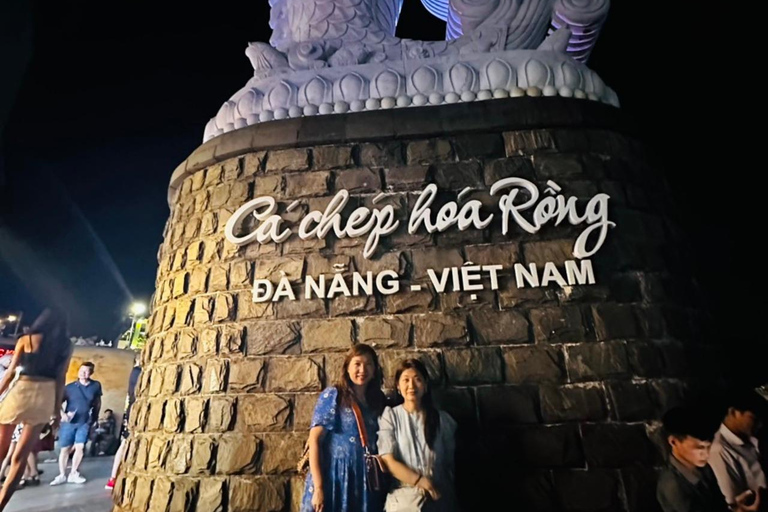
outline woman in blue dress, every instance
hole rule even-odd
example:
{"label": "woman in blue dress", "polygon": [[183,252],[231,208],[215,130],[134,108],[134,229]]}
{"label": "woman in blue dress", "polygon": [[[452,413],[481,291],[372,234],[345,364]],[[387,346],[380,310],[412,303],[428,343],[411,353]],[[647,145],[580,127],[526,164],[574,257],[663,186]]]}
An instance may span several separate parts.
{"label": "woman in blue dress", "polygon": [[382,512],[384,495],[367,488],[364,455],[357,424],[352,407],[353,401],[358,405],[362,413],[371,453],[376,453],[378,421],[385,404],[385,397],[382,391],[382,374],[376,354],[370,346],[359,343],[350,349],[345,358],[339,382],[323,391],[318,399],[311,424],[309,439],[309,473],[307,478],[300,512]]}

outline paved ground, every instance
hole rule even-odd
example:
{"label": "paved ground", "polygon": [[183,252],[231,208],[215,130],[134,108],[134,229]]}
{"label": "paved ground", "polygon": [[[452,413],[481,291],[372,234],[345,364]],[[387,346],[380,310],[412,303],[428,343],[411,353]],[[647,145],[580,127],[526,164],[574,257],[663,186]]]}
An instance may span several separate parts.
{"label": "paved ground", "polygon": [[110,491],[103,489],[110,475],[113,457],[85,458],[80,468],[82,475],[89,480],[83,485],[68,484],[52,487],[49,484],[58,473],[58,465],[53,462],[41,462],[38,467],[45,472],[41,477],[41,485],[37,487],[29,487],[16,491],[5,512],[109,512],[111,508]]}

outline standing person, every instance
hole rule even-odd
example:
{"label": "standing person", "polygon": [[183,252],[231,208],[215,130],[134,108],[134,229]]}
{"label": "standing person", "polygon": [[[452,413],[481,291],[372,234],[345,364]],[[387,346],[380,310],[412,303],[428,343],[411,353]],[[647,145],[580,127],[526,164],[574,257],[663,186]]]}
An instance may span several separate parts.
{"label": "standing person", "polygon": [[734,505],[729,507],[718,486],[714,473],[707,461],[715,428],[710,428],[710,422],[701,411],[691,408],[679,407],[670,410],[663,416],[663,426],[670,449],[667,467],[661,471],[657,485],[657,499],[663,512],[727,512],[731,510],[737,512],[755,512],[760,510],[759,497],[748,491],[736,497]]}
{"label": "standing person", "polygon": [[752,390],[734,392],[728,399],[728,409],[712,444],[709,461],[725,499],[731,505],[735,504],[736,497],[747,490],[761,495],[762,501],[768,501],[768,496],[765,495],[766,483],[766,476],[761,463],[758,441],[755,436],[761,425],[761,418],[766,402]]}
{"label": "standing person", "polygon": [[4,510],[22,477],[31,451],[45,425],[58,414],[58,408],[64,394],[64,387],[66,373],[72,353],[72,346],[67,337],[66,317],[61,313],[47,308],[34,322],[29,334],[21,336],[17,342],[11,365],[0,381],[0,430],[0,459],[5,458],[15,425],[23,424],[22,432],[12,458],[7,478],[0,492],[0,512]]}
{"label": "standing person", "polygon": [[111,491],[114,487],[116,478],[119,468],[130,433],[129,429],[130,421],[130,413],[135,400],[135,391],[141,373],[140,360],[140,352],[136,352],[134,359],[134,366],[129,376],[128,391],[126,399],[126,405],[120,434],[121,440],[113,462],[112,472],[110,478],[104,488]]}
{"label": "standing person", "polygon": [[385,398],[381,388],[383,379],[377,356],[370,346],[356,343],[348,352],[342,366],[341,377],[335,385],[324,390],[318,399],[314,412],[308,441],[310,470],[307,477],[300,512],[380,512],[382,495],[367,488],[364,454],[353,407],[358,406],[371,444],[369,449],[375,453],[379,417],[384,407]]}
{"label": "standing person", "polygon": [[[96,366],[90,362],[84,362],[78,369],[78,380],[66,385],[63,400],[66,404],[61,412],[61,425],[59,433],[59,441],[61,448],[59,459],[60,474],[49,484],[54,486],[66,483],[84,484],[86,480],[79,472],[79,467],[84,456],[84,447],[89,438],[89,431],[98,417],[101,405],[102,387],[98,381],[91,379]],[[74,452],[71,471],[68,477],[66,471],[69,457],[74,446]]]}
{"label": "standing person", "polygon": [[445,512],[454,512],[459,509],[454,491],[454,459],[456,423],[449,414],[436,408],[433,402],[431,386],[426,368],[420,360],[409,359],[402,362],[396,372],[395,380],[398,393],[403,398],[403,403],[394,408],[386,407],[379,421],[378,450],[388,469],[397,480],[398,485],[387,494],[384,512],[414,512],[418,511]]}

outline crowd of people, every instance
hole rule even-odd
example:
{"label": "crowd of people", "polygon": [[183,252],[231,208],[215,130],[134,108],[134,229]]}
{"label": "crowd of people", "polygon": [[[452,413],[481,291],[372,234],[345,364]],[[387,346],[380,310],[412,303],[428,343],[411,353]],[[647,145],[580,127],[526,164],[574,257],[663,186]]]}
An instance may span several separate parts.
{"label": "crowd of people", "polygon": [[[304,455],[298,465],[306,477],[300,512],[459,512],[453,484],[456,422],[446,411],[440,410],[433,399],[433,388],[426,366],[416,358],[401,361],[395,373],[396,396],[388,397],[382,392],[383,376],[375,350],[366,344],[353,345],[345,357],[338,382],[322,391],[315,406]],[[67,338],[64,317],[48,309],[34,323],[29,333],[19,338],[15,352],[0,379],[0,460],[4,460],[0,475],[5,478],[0,494],[0,512],[5,508],[14,491],[22,485],[39,485],[37,452],[51,448],[57,430],[60,449],[59,472],[50,485],[86,482],[79,470],[89,439],[92,455],[116,454],[107,490],[112,488],[128,435],[127,422],[141,368],[136,361],[131,376],[123,426],[118,434],[115,416],[109,409],[100,417],[102,389],[99,381],[93,380],[94,364],[85,361],[79,368],[77,381],[64,385],[73,347]],[[667,412],[662,422],[669,449],[667,466],[661,471],[657,486],[657,499],[663,512],[768,511],[764,463],[755,436],[765,415],[766,400],[751,390],[730,396],[726,415],[713,424],[699,406],[678,407]],[[71,470],[66,474],[71,456]]]}
{"label": "crowd of people", "polygon": [[[102,385],[92,378],[96,367],[92,362],[84,362],[79,367],[77,380],[66,385],[65,380],[74,347],[67,336],[66,316],[48,308],[36,320],[29,331],[18,339],[14,352],[0,359],[0,458],[3,462],[0,472],[3,482],[0,492],[0,512],[4,510],[16,489],[40,484],[37,462],[39,451],[53,451],[56,438],[61,449],[58,460],[59,473],[49,485],[55,486],[67,483],[82,484],[87,480],[79,471],[89,442],[91,455],[116,455],[112,476],[107,485],[108,490],[112,488],[127,432],[128,408],[123,419],[123,427],[119,432],[115,415],[109,408],[100,416]],[[134,401],[133,393],[140,370],[136,365],[131,373],[128,406]]]}

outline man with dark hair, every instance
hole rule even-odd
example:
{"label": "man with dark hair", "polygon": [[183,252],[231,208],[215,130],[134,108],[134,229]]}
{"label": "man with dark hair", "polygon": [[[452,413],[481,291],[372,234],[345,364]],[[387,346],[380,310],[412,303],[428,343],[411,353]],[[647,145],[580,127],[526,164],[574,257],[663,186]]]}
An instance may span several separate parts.
{"label": "man with dark hair", "polygon": [[[65,388],[63,401],[66,405],[61,410],[61,425],[59,433],[59,442],[61,449],[59,460],[60,474],[51,482],[52,486],[68,483],[84,484],[86,479],[79,474],[79,467],[83,458],[85,445],[89,438],[90,428],[98,421],[101,404],[102,388],[100,382],[90,379],[96,366],[90,362],[83,362],[80,367],[78,373],[78,380],[69,384]],[[67,476],[66,471],[69,458],[73,445],[74,449],[71,473]]]}
{"label": "man with dark hair", "polygon": [[729,507],[720,491],[712,469],[707,463],[710,448],[715,428],[700,410],[680,407],[668,411],[663,418],[664,431],[671,450],[669,456],[667,467],[661,472],[657,486],[657,498],[664,512],[726,512],[730,509],[737,512],[754,512],[759,510],[759,499],[754,494],[744,493],[736,497],[734,505]]}
{"label": "man with dark hair", "polygon": [[755,436],[761,425],[761,418],[766,404],[764,400],[752,390],[738,390],[728,398],[728,408],[724,419],[713,441],[709,462],[717,479],[721,491],[729,504],[734,504],[737,496],[746,491],[751,491],[765,499],[766,477],[761,464],[757,438]]}

